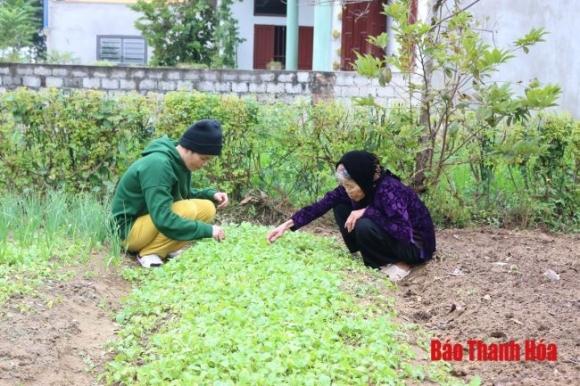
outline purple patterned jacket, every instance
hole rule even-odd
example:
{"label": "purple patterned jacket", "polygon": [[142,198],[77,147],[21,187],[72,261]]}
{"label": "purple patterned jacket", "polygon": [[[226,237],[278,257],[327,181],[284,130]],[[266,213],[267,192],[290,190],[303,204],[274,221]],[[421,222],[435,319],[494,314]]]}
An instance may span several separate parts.
{"label": "purple patterned jacket", "polygon": [[[384,176],[378,182],[373,202],[368,205],[363,217],[368,218],[385,230],[390,236],[406,244],[415,244],[421,251],[421,259],[430,260],[436,248],[434,226],[429,211],[414,191],[395,178],[388,176]],[[329,192],[319,201],[303,208],[292,215],[294,225],[291,229],[296,230],[306,225],[339,204],[350,204],[355,209],[362,209],[356,202],[351,200],[342,186],[338,187]]]}

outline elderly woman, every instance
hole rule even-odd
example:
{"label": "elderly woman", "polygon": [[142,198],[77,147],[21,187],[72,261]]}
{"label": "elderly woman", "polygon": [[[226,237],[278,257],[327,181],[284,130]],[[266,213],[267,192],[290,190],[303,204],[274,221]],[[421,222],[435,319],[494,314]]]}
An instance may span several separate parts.
{"label": "elderly woman", "polygon": [[431,259],[436,247],[434,228],[429,211],[413,190],[402,183],[399,178],[386,169],[382,168],[378,159],[374,154],[364,151],[352,151],[343,155],[336,167],[336,175],[340,185],[325,195],[321,200],[294,213],[291,218],[268,233],[267,238],[269,242],[274,242],[288,230],[295,231],[333,209],[335,219],[347,247],[351,253],[360,251],[365,265],[377,269],[383,267],[384,272],[395,282],[408,275],[412,266],[423,263]]}

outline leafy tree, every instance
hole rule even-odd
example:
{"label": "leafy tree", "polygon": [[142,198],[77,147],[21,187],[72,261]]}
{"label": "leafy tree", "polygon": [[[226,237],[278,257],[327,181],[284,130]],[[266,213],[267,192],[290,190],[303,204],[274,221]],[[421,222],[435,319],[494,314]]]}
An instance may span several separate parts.
{"label": "leafy tree", "polygon": [[209,65],[221,65],[232,66],[235,62],[235,45],[240,41],[238,37],[237,22],[231,15],[230,8],[233,1],[229,0],[222,1],[216,10],[210,0],[185,0],[177,2],[170,2],[166,0],[140,0],[131,8],[142,14],[136,23],[136,28],[140,30],[150,46],[154,49],[152,64],[164,66],[173,66],[179,63],[195,63]]}
{"label": "leafy tree", "polygon": [[246,39],[239,38],[238,27],[238,23],[231,13],[231,6],[235,0],[221,0],[216,14],[218,22],[214,35],[214,40],[216,44],[217,51],[214,57],[212,64],[216,67],[226,66],[227,67],[234,67],[235,65],[236,51],[237,45]]}
{"label": "leafy tree", "polygon": [[38,1],[32,0],[0,0],[0,49],[7,53],[9,58],[16,59],[19,55],[21,50],[27,47],[31,47],[39,29],[39,19],[37,15],[39,10]]}
{"label": "leafy tree", "polygon": [[46,60],[47,54],[46,37],[43,30],[43,23],[44,5],[43,0],[34,0],[38,5],[36,8],[36,22],[39,33],[35,33],[33,36],[33,42],[34,54],[37,61],[42,61]]}
{"label": "leafy tree", "polygon": [[[543,40],[546,33],[543,29],[534,29],[507,48],[495,48],[483,40],[476,30],[476,21],[467,10],[479,0],[462,7],[461,0],[434,0],[430,2],[429,15],[426,21],[415,21],[410,14],[410,0],[397,0],[384,8],[384,12],[395,20],[393,30],[399,49],[395,55],[376,58],[369,54],[357,54],[356,69],[360,74],[377,79],[383,87],[392,81],[392,71],[402,72],[404,81],[402,92],[406,97],[411,115],[420,129],[422,148],[416,155],[415,170],[412,182],[415,189],[420,192],[437,183],[448,165],[458,162],[457,157],[467,144],[478,143],[479,155],[473,155],[474,170],[487,191],[492,177],[494,150],[500,123],[511,123],[526,120],[532,111],[555,105],[561,89],[554,85],[541,86],[538,82],[531,83],[523,96],[514,96],[508,83],[500,86],[490,81],[490,76],[503,64],[509,61],[519,51],[528,52],[531,46]],[[387,47],[388,38],[386,32],[378,36],[369,38],[370,43],[383,49]],[[377,104],[371,99],[366,99],[367,104]]]}

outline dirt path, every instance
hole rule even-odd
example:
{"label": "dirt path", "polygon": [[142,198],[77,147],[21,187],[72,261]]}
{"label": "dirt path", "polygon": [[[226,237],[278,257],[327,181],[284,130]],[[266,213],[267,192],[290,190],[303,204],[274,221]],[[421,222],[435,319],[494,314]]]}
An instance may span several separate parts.
{"label": "dirt path", "polygon": [[75,276],[69,282],[49,282],[38,291],[38,296],[13,299],[2,307],[0,318],[0,385],[98,385],[97,376],[107,359],[106,342],[113,338],[117,327],[113,321],[114,312],[118,309],[120,300],[130,289],[128,283],[121,279],[117,270],[107,268],[102,257],[95,255],[88,264],[75,269]]}
{"label": "dirt path", "polygon": [[[401,318],[421,325],[435,338],[461,344],[466,348],[468,339],[478,339],[487,344],[514,341],[521,346],[521,362],[470,361],[466,349],[462,361],[452,363],[456,376],[468,378],[479,374],[486,385],[580,385],[580,235],[551,235],[540,232],[497,230],[447,230],[438,233],[438,258],[425,266],[415,270],[409,278],[401,283],[397,305]],[[525,339],[543,340],[557,344],[558,356],[556,362],[536,362],[524,360]],[[559,280],[550,279],[544,274],[550,269],[559,275]]]}

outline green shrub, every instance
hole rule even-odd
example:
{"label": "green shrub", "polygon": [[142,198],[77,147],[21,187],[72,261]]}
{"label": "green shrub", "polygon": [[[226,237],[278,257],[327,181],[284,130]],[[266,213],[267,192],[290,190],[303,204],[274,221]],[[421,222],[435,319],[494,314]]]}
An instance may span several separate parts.
{"label": "green shrub", "polygon": [[[162,97],[133,94],[117,97],[94,91],[67,92],[48,90],[37,92],[21,89],[0,94],[0,188],[22,192],[33,191],[40,193],[61,188],[69,192],[89,192],[101,198],[109,197],[119,177],[136,158],[150,140],[165,135],[177,139],[193,121],[204,118],[215,118],[223,123],[225,143],[222,156],[215,158],[204,170],[195,173],[195,186],[215,186],[229,193],[234,200],[240,200],[252,191],[263,191],[273,200],[295,207],[311,202],[336,185],[333,175],[334,164],[343,152],[353,149],[364,149],[377,152],[384,165],[408,182],[414,178],[416,156],[420,147],[420,133],[413,110],[395,106],[389,109],[366,105],[346,106],[336,103],[259,104],[255,99],[197,93],[175,92]],[[461,144],[438,180],[424,195],[437,222],[446,225],[467,225],[473,221],[501,225],[534,226],[543,223],[554,229],[578,229],[580,222],[578,175],[580,160],[580,124],[566,115],[539,115],[527,121],[504,123],[498,127],[485,159],[494,164],[484,182],[480,174],[479,143],[469,140],[474,124],[466,118],[465,126],[455,125],[448,139]]]}
{"label": "green shrub", "polygon": [[44,191],[56,189],[64,189],[70,191],[88,191],[98,193],[110,192],[118,174],[133,159],[144,140],[151,135],[147,130],[148,114],[151,110],[146,99],[131,95],[115,99],[106,98],[102,93],[93,91],[80,91],[67,94],[53,90],[34,92],[21,89],[3,95],[0,101],[0,152],[2,159],[1,173],[4,181],[10,188],[26,191]]}
{"label": "green shrub", "polygon": [[221,121],[224,132],[224,145],[221,156],[212,161],[201,173],[203,180],[209,184],[218,186],[223,190],[230,192],[233,197],[237,199],[241,198],[244,190],[249,186],[253,167],[258,152],[259,140],[256,128],[258,107],[255,101],[248,99],[242,100],[236,97],[184,92],[175,92],[167,95],[163,100],[160,115],[156,126],[157,132],[166,134],[173,138],[179,138],[185,129],[193,122],[200,119],[212,118]]}

